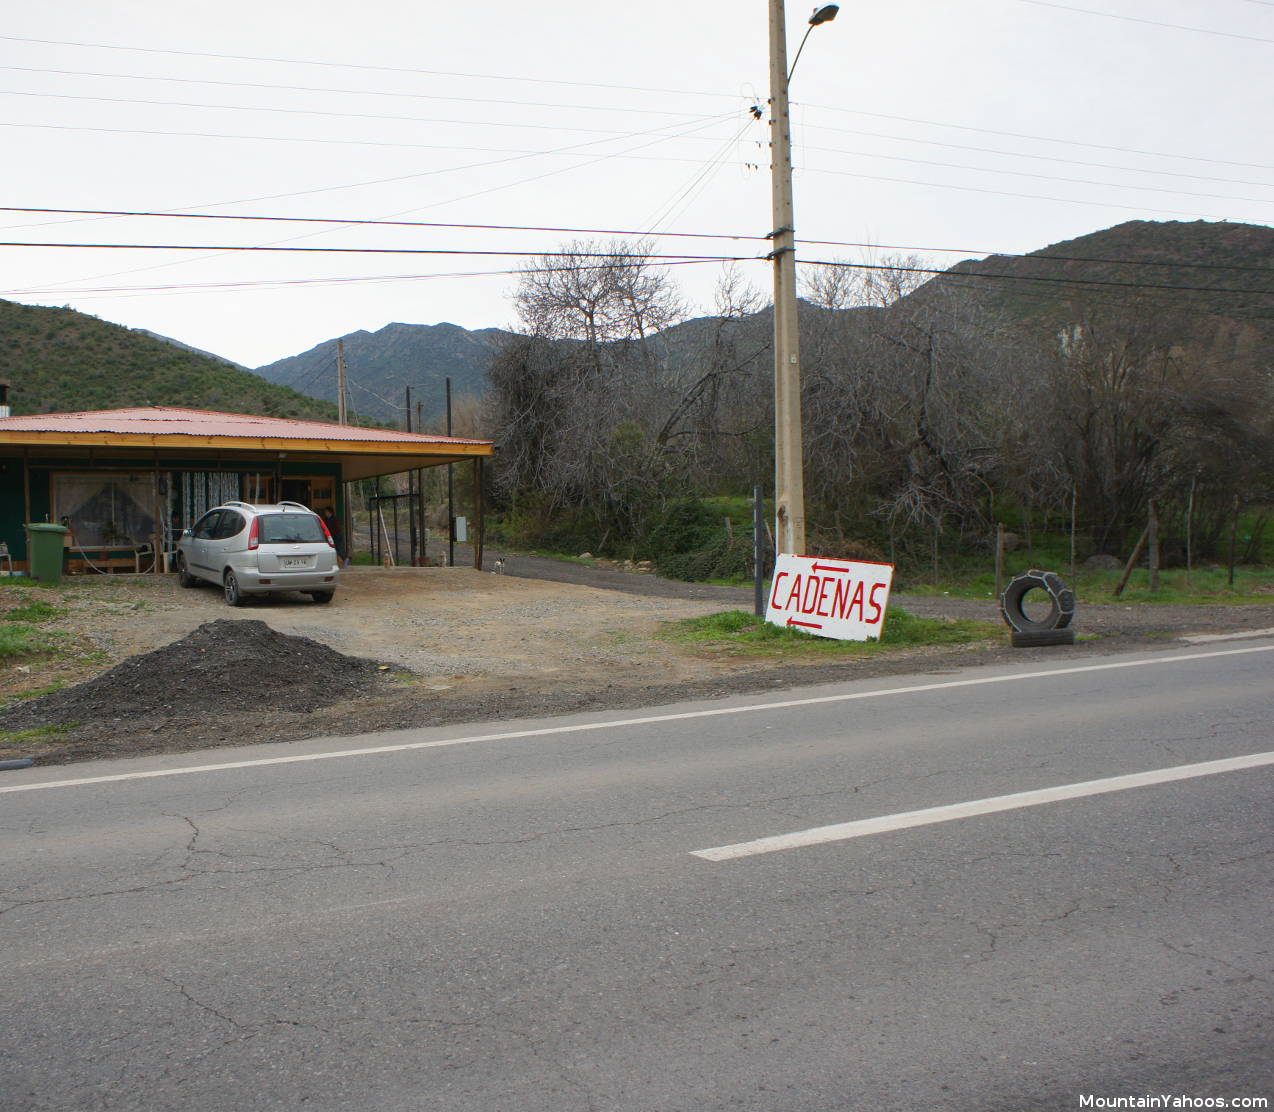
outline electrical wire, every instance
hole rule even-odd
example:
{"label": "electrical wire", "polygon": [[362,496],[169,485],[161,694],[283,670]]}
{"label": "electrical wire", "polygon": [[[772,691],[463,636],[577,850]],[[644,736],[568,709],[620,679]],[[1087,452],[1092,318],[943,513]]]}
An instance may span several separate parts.
{"label": "electrical wire", "polygon": [[1122,153],[1252,169],[1274,170],[1274,164],[1254,163],[1216,159],[1198,156],[1086,142],[1034,134],[992,129],[912,117],[902,116],[800,101],[800,107],[841,114],[867,117],[997,136]]}
{"label": "electrical wire", "polygon": [[[419,117],[339,112],[293,108],[230,105],[137,98],[107,97],[36,91],[0,90],[0,95],[99,103],[156,106],[171,108],[199,108],[223,111],[256,112],[402,122],[438,122]],[[696,118],[701,114],[688,112],[626,107],[619,109],[604,105],[568,104],[502,99],[446,96],[438,94],[414,94],[417,98],[439,101],[461,101],[478,104],[491,104],[540,109],[565,109],[575,111],[613,112],[620,111],[630,114],[685,118]]]}
{"label": "electrical wire", "polygon": [[489,74],[435,70],[354,63],[174,50],[98,43],[90,43],[6,35],[0,35],[0,40],[45,45],[66,46],[89,49],[237,61],[244,61],[351,70],[538,84],[690,96],[728,97],[737,100],[737,95],[710,91],[624,85],[529,77],[504,74]]}
{"label": "electrical wire", "polygon": [[1057,156],[1006,150],[1002,148],[986,147],[924,139],[879,132],[837,127],[825,124],[818,124],[819,132],[829,132],[966,151],[1010,158],[1025,159],[1138,174],[1143,174],[1228,184],[1246,185],[1260,187],[1274,187],[1274,182],[1239,179],[1123,165]]}
{"label": "electrical wire", "polygon": [[13,212],[120,217],[143,217],[262,222],[314,223],[354,226],[370,226],[499,231],[522,231],[615,236],[658,236],[684,238],[730,239],[765,241],[768,237],[757,235],[722,234],[689,232],[639,232],[628,230],[532,225],[435,222],[375,219],[219,214],[200,213],[0,206],[0,212]]}
{"label": "electrical wire", "polygon": [[[1180,285],[1175,283],[1123,282],[1095,279],[995,273],[964,270],[957,273],[960,277],[1040,283],[1121,288],[1127,289],[1250,295],[1266,297],[1274,295],[1274,288],[1258,289]],[[936,276],[948,274],[946,270],[927,267],[857,263],[840,260],[820,260],[802,259],[802,263],[806,265],[865,270],[925,274]]]}
{"label": "electrical wire", "polygon": [[[766,242],[769,236],[728,233],[652,231],[607,227],[442,222],[299,216],[215,214],[135,210],[104,210],[0,206],[0,212],[39,213],[194,220],[296,223],[317,223],[356,227],[362,226],[480,231],[512,231],[620,238],[678,238]],[[1040,259],[1044,261],[1093,263],[1136,266],[1170,266],[1174,268],[1274,273],[1274,267],[1192,262],[1010,252],[1000,250],[944,247],[929,245],[907,245],[805,238],[796,240],[799,244],[883,251],[897,251]]]}
{"label": "electrical wire", "polygon": [[[1009,169],[983,167],[896,155],[801,144],[802,151],[838,154],[856,158],[878,159],[917,165],[1039,180],[1126,190],[1164,193],[1175,196],[1266,204],[1274,203],[1274,197],[1258,198],[1206,193],[1141,184],[1132,184],[1086,179],[1080,179]],[[1268,183],[1268,188],[1274,189],[1274,183]],[[1250,183],[1260,185],[1267,183]]]}
{"label": "electrical wire", "polygon": [[[129,250],[161,250],[239,252],[358,254],[379,255],[497,257],[552,259],[610,259],[614,253],[585,251],[528,251],[418,248],[315,247],[243,245],[129,244],[105,243],[0,243],[0,247],[18,247]],[[1014,281],[1060,283],[1072,285],[1267,296],[1274,292],[1269,289],[1193,286],[1174,283],[1128,282],[1067,277],[1059,278],[1034,275],[1013,275],[964,270],[960,276]],[[682,254],[665,255],[651,254],[629,263],[601,263],[607,267],[643,266],[652,261],[665,265],[683,263],[765,261],[757,257],[715,255],[705,256]],[[842,268],[937,275],[946,274],[947,270],[931,267],[860,263],[841,260],[802,259],[803,264]]]}
{"label": "electrical wire", "polygon": [[[376,181],[318,188],[280,196],[287,197],[342,190],[368,184],[378,184],[417,179],[470,169],[484,168],[537,157],[539,153],[554,154],[569,152],[614,141],[614,139],[589,140],[556,150],[533,154],[515,155],[505,158],[469,164],[458,167],[447,167]],[[563,168],[532,177],[491,187],[458,197],[450,198],[404,211],[409,212],[470,198],[475,196],[487,194],[552,175],[582,168],[611,157],[623,157],[669,137],[661,134],[667,130],[668,124],[655,128],[633,134],[630,138],[648,138],[648,142],[631,148],[626,152],[612,152],[598,156],[587,162]],[[89,276],[84,278],[68,279],[58,285],[65,285],[77,281],[90,281],[176,265],[180,265],[180,261],[175,263],[154,264],[146,267]],[[724,117],[723,116],[705,117],[698,127],[710,126]],[[253,200],[279,199],[266,197]],[[403,215],[395,212],[394,216]]]}
{"label": "electrical wire", "polygon": [[954,184],[830,169],[805,166],[804,172],[899,184],[915,185],[927,188],[984,194],[988,195],[1066,204],[1073,204],[1114,210],[1188,217],[1226,222],[1231,220],[1232,214],[1207,213],[1196,210],[1175,210],[1155,207],[1114,203],[1106,201],[1043,195]]}
{"label": "electrical wire", "polygon": [[[354,227],[383,227],[478,231],[515,231],[618,238],[662,238],[728,240],[744,242],[766,242],[770,237],[735,233],[648,231],[609,227],[501,224],[462,222],[435,222],[349,218],[185,213],[130,210],[73,209],[0,206],[0,212],[19,212],[194,220],[294,223],[318,223]],[[1030,259],[1051,262],[1073,262],[1112,265],[1261,273],[1274,273],[1274,266],[1267,266],[1124,258],[1011,252],[981,248],[956,248],[931,245],[897,244],[803,238],[797,243],[812,246],[837,247],[879,251],[898,251]]]}
{"label": "electrical wire", "polygon": [[1244,34],[1176,24],[1096,10],[1081,8],[1054,2],[1050,0],[1018,0],[1022,3],[1115,20],[1216,36],[1266,43],[1274,43],[1274,39]]}

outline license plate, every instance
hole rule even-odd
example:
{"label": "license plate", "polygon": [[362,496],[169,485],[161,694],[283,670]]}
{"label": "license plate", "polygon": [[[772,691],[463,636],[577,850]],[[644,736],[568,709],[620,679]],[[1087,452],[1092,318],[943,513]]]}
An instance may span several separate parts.
{"label": "license plate", "polygon": [[311,566],[311,562],[309,558],[301,557],[283,557],[280,561],[281,568],[306,568]]}

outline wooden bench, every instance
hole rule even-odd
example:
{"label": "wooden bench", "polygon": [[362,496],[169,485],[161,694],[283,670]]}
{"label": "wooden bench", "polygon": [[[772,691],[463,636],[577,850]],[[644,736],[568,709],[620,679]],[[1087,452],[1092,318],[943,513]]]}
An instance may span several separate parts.
{"label": "wooden bench", "polygon": [[143,555],[150,555],[150,546],[138,544],[105,544],[101,545],[74,545],[69,548],[68,570],[86,573],[106,569],[123,568],[140,574]]}

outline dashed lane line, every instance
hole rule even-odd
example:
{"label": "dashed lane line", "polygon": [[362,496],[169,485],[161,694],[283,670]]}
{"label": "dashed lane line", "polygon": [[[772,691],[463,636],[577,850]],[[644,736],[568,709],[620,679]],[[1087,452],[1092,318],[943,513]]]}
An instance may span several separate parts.
{"label": "dashed lane line", "polygon": [[693,856],[716,862],[859,838],[872,835],[1041,805],[1264,766],[1274,764],[1274,751],[1154,770],[930,808],[825,826],[691,852]]}

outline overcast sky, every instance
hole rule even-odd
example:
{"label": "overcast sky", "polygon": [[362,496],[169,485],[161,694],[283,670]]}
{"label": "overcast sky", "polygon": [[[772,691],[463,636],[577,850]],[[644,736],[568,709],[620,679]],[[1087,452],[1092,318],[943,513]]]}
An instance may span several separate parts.
{"label": "overcast sky", "polygon": [[[769,227],[768,126],[747,111],[768,99],[766,0],[376,2],[225,0],[213,6],[145,0],[9,5],[0,38],[4,206],[694,233],[726,238],[656,238],[660,254],[760,258]],[[802,258],[864,260],[902,248],[948,265],[965,256],[1028,251],[1132,219],[1274,221],[1274,0],[883,0],[843,4],[837,20],[813,30],[792,83],[797,233]],[[258,366],[358,329],[375,330],[390,322],[510,327],[518,252],[550,251],[575,236],[565,231],[355,226],[228,220],[69,216],[3,211],[4,241],[91,244],[395,248],[456,254],[279,253],[6,246],[0,254],[0,298],[68,306]],[[673,270],[692,306],[709,311],[720,264],[694,261]],[[789,41],[794,52],[812,8],[788,1]],[[742,275],[768,291],[768,265],[748,260]]]}

